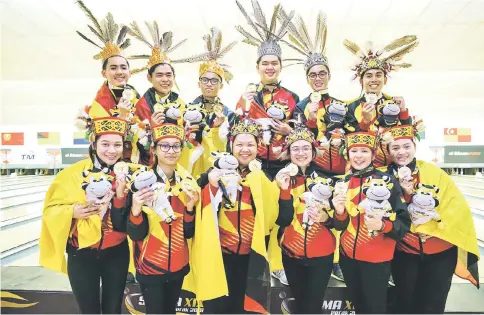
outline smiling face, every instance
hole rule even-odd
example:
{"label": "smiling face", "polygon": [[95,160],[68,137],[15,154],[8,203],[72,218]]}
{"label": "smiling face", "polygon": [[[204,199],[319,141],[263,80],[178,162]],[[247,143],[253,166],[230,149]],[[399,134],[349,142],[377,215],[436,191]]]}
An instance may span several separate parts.
{"label": "smiling face", "polygon": [[147,76],[148,80],[159,95],[165,96],[169,94],[172,89],[174,84],[175,76],[172,69],[170,65],[166,64],[157,65],[152,74]]}
{"label": "smiling face", "polygon": [[212,72],[207,72],[203,74],[202,75],[199,80],[198,85],[201,90],[202,94],[205,98],[211,99],[216,97],[218,96],[219,90],[223,88],[223,84],[221,78],[216,74]]}
{"label": "smiling face", "polygon": [[95,145],[95,149],[97,157],[109,166],[113,165],[122,157],[123,153],[123,140],[122,136],[113,134],[108,134],[106,135],[102,135],[96,140]]}
{"label": "smiling face", "polygon": [[316,65],[312,67],[308,70],[307,77],[307,81],[313,91],[319,91],[324,90],[328,88],[328,84],[331,76],[330,75],[327,67],[323,65]]}
{"label": "smiling face", "polygon": [[261,81],[264,84],[273,84],[278,82],[278,78],[281,71],[281,64],[278,57],[274,55],[266,55],[261,58],[256,68],[258,70]]}
{"label": "smiling face", "polygon": [[395,141],[394,141],[389,144],[389,150],[393,163],[399,166],[405,166],[409,164],[414,159],[416,152],[416,147],[412,140],[408,139],[400,139]]}
{"label": "smiling face", "polygon": [[118,87],[122,87],[126,85],[131,75],[129,68],[128,62],[124,57],[118,56],[113,56],[108,59],[106,65],[105,69],[102,70],[102,76],[107,79],[110,84]]}
{"label": "smiling face", "polygon": [[180,140],[176,138],[165,138],[161,140],[156,144],[156,155],[158,159],[158,164],[170,166],[176,166],[179,160],[181,155],[182,145]]}
{"label": "smiling face", "polygon": [[290,156],[291,162],[295,164],[299,167],[307,167],[311,161],[313,157],[313,155],[311,143],[305,140],[298,140],[291,144],[291,145],[289,149],[290,151]]}
{"label": "smiling face", "polygon": [[361,146],[352,146],[348,153],[350,162],[352,167],[356,170],[361,170],[367,167],[372,163],[373,155],[373,151],[367,147]]}
{"label": "smiling face", "polygon": [[256,140],[254,136],[250,134],[239,134],[234,138],[232,146],[232,152],[241,167],[243,168],[247,167],[250,162],[256,158],[257,154],[257,144]]}
{"label": "smiling face", "polygon": [[368,93],[369,92],[380,94],[383,88],[387,81],[387,78],[385,74],[382,70],[378,69],[370,69],[365,72],[360,80],[360,84],[362,85],[364,91]]}

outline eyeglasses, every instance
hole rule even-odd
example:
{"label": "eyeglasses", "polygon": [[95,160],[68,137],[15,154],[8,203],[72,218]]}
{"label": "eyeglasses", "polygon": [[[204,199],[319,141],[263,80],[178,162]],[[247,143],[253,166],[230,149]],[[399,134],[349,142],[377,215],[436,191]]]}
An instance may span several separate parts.
{"label": "eyeglasses", "polygon": [[203,77],[199,79],[202,84],[208,84],[209,82],[213,85],[218,85],[220,82],[220,80],[216,78],[209,78]]}
{"label": "eyeglasses", "polygon": [[308,74],[309,79],[314,80],[318,77],[321,79],[324,79],[328,74],[327,72],[323,71],[320,72],[316,74],[317,73],[312,73]]}
{"label": "eyeglasses", "polygon": [[303,153],[307,153],[311,151],[311,147],[307,146],[305,147],[301,147],[303,148],[298,147],[290,148],[290,150],[292,153],[296,153],[296,154],[301,152],[302,151]]}
{"label": "eyeglasses", "polygon": [[181,144],[178,144],[170,145],[166,143],[161,143],[157,145],[160,148],[162,152],[169,152],[170,148],[171,150],[172,148],[175,153],[179,153],[182,149],[182,148]]}

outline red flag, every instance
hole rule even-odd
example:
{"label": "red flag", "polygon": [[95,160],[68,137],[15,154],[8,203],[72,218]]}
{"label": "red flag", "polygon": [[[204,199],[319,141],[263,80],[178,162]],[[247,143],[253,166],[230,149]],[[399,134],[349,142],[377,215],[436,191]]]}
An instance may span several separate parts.
{"label": "red flag", "polygon": [[24,133],[22,132],[17,132],[13,133],[2,133],[2,142],[1,140],[2,145],[24,145]]}

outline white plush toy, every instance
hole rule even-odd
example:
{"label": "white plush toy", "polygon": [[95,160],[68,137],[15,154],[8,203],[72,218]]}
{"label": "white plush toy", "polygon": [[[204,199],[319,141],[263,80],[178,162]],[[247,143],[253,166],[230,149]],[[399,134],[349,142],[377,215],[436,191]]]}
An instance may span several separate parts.
{"label": "white plush toy", "polygon": [[443,224],[440,216],[436,209],[439,205],[439,201],[437,195],[440,189],[434,185],[427,185],[418,183],[417,188],[412,197],[412,202],[409,204],[408,209],[412,222],[415,227],[426,223],[431,220],[435,220],[438,224],[438,228],[443,228]]}
{"label": "white plush toy", "polygon": [[83,190],[85,190],[86,194],[86,198],[88,202],[98,205],[100,205],[100,210],[99,214],[102,219],[110,206],[110,202],[114,195],[112,187],[113,176],[109,175],[110,172],[108,168],[104,168],[101,170],[97,169],[87,170],[82,173],[84,179],[82,185]]}
{"label": "white plush toy", "polygon": [[308,186],[309,191],[302,194],[302,198],[305,200],[306,208],[303,214],[303,219],[302,224],[303,230],[311,226],[315,223],[309,218],[309,208],[315,205],[319,211],[330,211],[330,206],[329,199],[331,198],[333,191],[334,187],[330,184],[334,181],[330,178],[319,177],[316,172],[313,172],[311,176],[311,182]]}
{"label": "white plush toy", "polygon": [[224,202],[224,207],[229,208],[233,207],[236,201],[237,197],[237,192],[240,188],[239,182],[241,178],[237,171],[239,164],[237,160],[234,156],[229,153],[225,152],[212,152],[211,155],[215,157],[214,163],[214,167],[222,171],[222,177],[220,181],[219,185],[222,190]]}
{"label": "white plush toy", "polygon": [[[366,216],[379,219],[388,218],[393,214],[392,207],[388,199],[390,198],[393,185],[389,176],[384,175],[382,178],[368,178],[363,186],[363,192],[367,197],[360,202],[359,207],[363,209]],[[375,237],[374,236],[378,235],[378,231],[369,230],[369,236]]]}

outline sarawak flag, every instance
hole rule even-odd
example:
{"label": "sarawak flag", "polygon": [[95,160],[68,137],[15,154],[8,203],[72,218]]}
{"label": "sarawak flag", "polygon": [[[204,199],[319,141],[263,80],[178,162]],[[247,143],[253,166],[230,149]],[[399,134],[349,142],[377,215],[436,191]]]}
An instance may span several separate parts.
{"label": "sarawak flag", "polygon": [[60,133],[58,132],[38,132],[37,135],[37,141],[39,145],[60,145]]}
{"label": "sarawak flag", "polygon": [[1,133],[2,137],[1,145],[24,145],[24,133],[22,132],[18,132],[20,133]]}
{"label": "sarawak flag", "polygon": [[471,128],[444,128],[444,142],[471,142]]}

